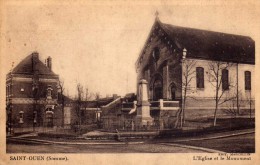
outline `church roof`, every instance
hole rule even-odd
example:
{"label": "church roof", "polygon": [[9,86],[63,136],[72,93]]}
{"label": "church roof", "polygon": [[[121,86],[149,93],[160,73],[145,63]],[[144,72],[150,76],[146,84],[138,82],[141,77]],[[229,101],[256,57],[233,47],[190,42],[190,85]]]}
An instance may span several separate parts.
{"label": "church roof", "polygon": [[[198,59],[219,61],[240,63],[251,64],[255,64],[255,41],[251,37],[239,35],[230,34],[205,30],[183,27],[163,23],[157,18],[153,26],[149,36],[156,34],[162,37],[162,40],[166,40],[171,41],[171,44],[176,45],[172,48],[178,50],[176,51],[181,51],[185,48],[187,52],[186,58],[193,58]],[[146,47],[145,45],[137,61],[138,62],[142,56],[145,51]],[[149,38],[146,41],[146,46],[151,40]],[[157,32],[161,29],[163,33]],[[161,36],[164,32],[165,36]]]}
{"label": "church roof", "polygon": [[255,43],[253,39],[247,36],[244,36],[224,33],[209,31],[177,26],[162,23],[158,21],[160,26],[168,35],[175,44],[181,49],[185,48],[187,51],[187,57],[204,59],[211,60],[225,61],[232,62],[246,63],[255,64]]}
{"label": "church roof", "polygon": [[17,74],[32,74],[35,72],[33,71],[38,71],[38,74],[45,75],[56,75],[51,69],[46,66],[43,62],[39,60],[39,54],[36,52],[35,52],[30,55],[29,55],[20,62],[12,71],[12,73]]}

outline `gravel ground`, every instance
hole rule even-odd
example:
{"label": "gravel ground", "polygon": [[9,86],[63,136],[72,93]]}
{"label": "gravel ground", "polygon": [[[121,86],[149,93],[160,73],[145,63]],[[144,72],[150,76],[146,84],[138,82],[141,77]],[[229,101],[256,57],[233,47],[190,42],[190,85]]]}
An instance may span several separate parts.
{"label": "gravel ground", "polygon": [[149,144],[127,145],[128,144],[120,145],[31,145],[25,144],[27,145],[21,144],[7,144],[7,153],[202,153],[204,152],[200,150],[190,149],[180,147],[170,146],[158,144]]}

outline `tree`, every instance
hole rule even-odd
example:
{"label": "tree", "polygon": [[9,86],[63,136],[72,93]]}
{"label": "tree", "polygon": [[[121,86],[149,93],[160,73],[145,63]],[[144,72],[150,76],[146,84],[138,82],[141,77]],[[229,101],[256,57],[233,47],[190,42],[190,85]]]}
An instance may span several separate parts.
{"label": "tree", "polygon": [[[208,80],[213,87],[215,88],[214,92],[214,99],[215,103],[214,116],[213,126],[216,126],[217,115],[217,111],[218,111],[220,105],[224,103],[233,99],[234,99],[234,97],[226,96],[225,98],[223,97],[226,92],[228,91],[231,86],[229,80],[225,81],[226,78],[224,76],[223,71],[229,70],[227,69],[232,66],[232,64],[225,62],[216,61],[212,61],[208,63]],[[222,90],[221,88],[222,86]]]}
{"label": "tree", "polygon": [[62,115],[62,127],[64,127],[64,111],[65,101],[64,92],[65,90],[64,85],[64,81],[63,80],[59,80],[58,85],[60,92],[60,100],[61,98],[60,102],[61,101]]}
{"label": "tree", "polygon": [[250,119],[252,119],[252,105],[253,103],[251,90],[247,90],[249,91],[246,93],[246,100],[247,104],[249,104],[250,115]]}
{"label": "tree", "polygon": [[226,114],[230,114],[232,116],[238,117],[236,116],[239,115],[239,110],[241,105],[239,104],[241,104],[243,100],[242,101],[241,91],[238,91],[236,90],[233,95],[229,96],[230,100],[229,104],[227,105],[228,107],[229,108],[224,110],[224,111]]}
{"label": "tree", "polygon": [[99,100],[101,95],[99,94],[101,93],[97,92],[95,94],[95,100]]}
{"label": "tree", "polygon": [[[100,97],[101,97],[99,92],[96,92],[95,95],[95,97],[97,109],[99,108],[99,101]],[[97,117],[97,124],[100,129],[101,125],[101,124],[99,120],[98,119]]]}
{"label": "tree", "polygon": [[94,93],[90,93],[88,87],[85,87],[85,101],[89,101],[92,100],[93,94]]}
{"label": "tree", "polygon": [[83,87],[80,83],[77,83],[77,89],[76,104],[76,112],[78,120],[78,126],[79,132],[81,131],[81,127],[82,119],[81,114],[82,116],[82,110],[81,112],[83,98],[84,94]]}
{"label": "tree", "polygon": [[181,88],[182,92],[182,104],[181,108],[177,113],[177,119],[175,123],[175,127],[178,127],[179,122],[181,128],[185,122],[185,113],[186,103],[187,97],[191,97],[192,96],[187,96],[187,91],[190,90],[190,84],[193,78],[195,78],[195,70],[194,70],[196,63],[196,61],[191,59],[192,60],[183,59],[182,64],[182,83],[177,87]]}

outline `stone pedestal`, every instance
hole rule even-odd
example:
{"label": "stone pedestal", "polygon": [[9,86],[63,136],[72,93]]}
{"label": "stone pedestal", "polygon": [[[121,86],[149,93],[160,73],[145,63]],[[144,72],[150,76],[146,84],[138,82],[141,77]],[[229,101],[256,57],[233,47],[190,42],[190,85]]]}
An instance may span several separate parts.
{"label": "stone pedestal", "polygon": [[147,128],[151,125],[153,124],[153,119],[150,115],[150,104],[148,100],[147,82],[147,81],[143,79],[141,80],[140,80],[138,88],[137,103],[137,115],[135,119],[135,125],[139,128],[143,128],[143,127]]}

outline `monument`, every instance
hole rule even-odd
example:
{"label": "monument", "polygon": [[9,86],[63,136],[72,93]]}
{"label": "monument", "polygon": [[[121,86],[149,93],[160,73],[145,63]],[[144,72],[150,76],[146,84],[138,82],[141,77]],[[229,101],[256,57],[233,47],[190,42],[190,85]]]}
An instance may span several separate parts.
{"label": "monument", "polygon": [[138,85],[137,103],[137,115],[135,119],[135,124],[137,128],[149,128],[150,124],[151,126],[153,122],[153,118],[150,115],[150,104],[148,100],[148,93],[147,86],[147,82],[145,79],[141,79]]}

